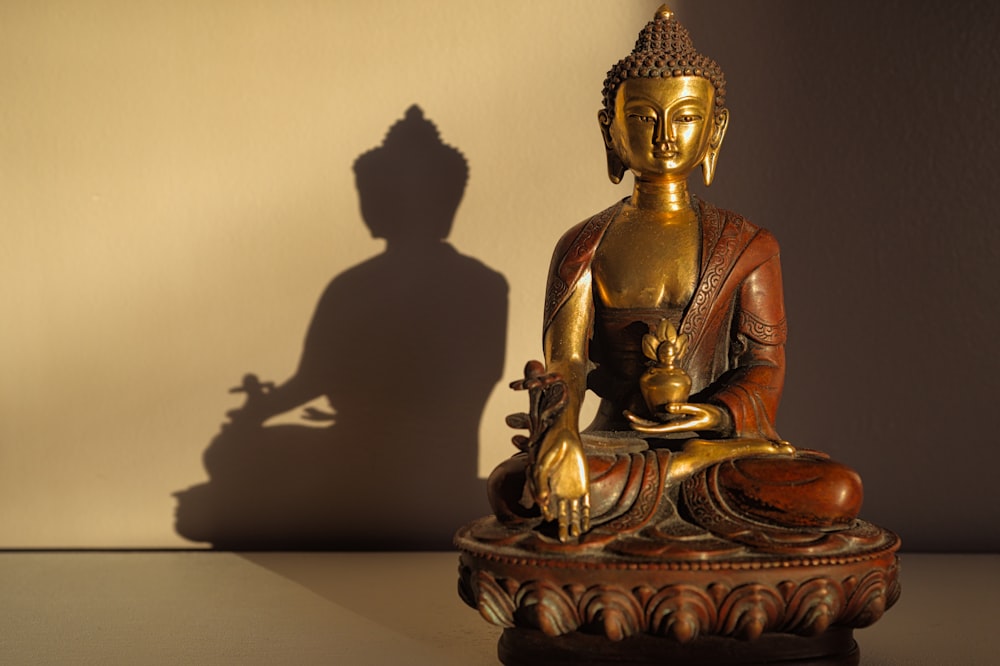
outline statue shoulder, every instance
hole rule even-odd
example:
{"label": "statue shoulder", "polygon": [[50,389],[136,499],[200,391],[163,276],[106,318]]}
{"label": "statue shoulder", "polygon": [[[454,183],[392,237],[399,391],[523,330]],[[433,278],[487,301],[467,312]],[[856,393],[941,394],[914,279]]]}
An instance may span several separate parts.
{"label": "statue shoulder", "polygon": [[623,205],[624,199],[577,224],[564,233],[556,245],[554,253],[554,259],[563,256],[573,248],[583,251],[593,250],[599,242],[610,223]]}
{"label": "statue shoulder", "polygon": [[598,245],[609,225],[623,204],[623,200],[576,225],[563,234],[555,247],[550,264],[546,292],[544,321],[546,327],[573,290],[578,280],[586,273]]}
{"label": "statue shoulder", "polygon": [[766,255],[775,255],[779,253],[779,245],[777,239],[770,231],[753,223],[741,214],[717,206],[698,198],[699,213],[701,217],[706,237],[717,239],[725,229],[731,234],[741,238],[754,249],[755,253]]}
{"label": "statue shoulder", "polygon": [[552,259],[554,263],[564,257],[573,245],[576,239],[580,237],[581,233],[590,220],[588,219],[575,225],[561,235],[554,248]]}

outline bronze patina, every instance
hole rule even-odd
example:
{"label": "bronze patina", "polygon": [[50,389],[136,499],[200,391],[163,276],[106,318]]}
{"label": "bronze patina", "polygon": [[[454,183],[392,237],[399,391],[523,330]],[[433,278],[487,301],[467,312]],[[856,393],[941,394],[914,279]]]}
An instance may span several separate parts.
{"label": "bronze patina", "polygon": [[[464,527],[455,539],[462,552],[460,594],[488,620],[506,628],[499,647],[504,663],[662,663],[666,658],[691,663],[751,663],[824,657],[830,663],[858,663],[852,629],[875,622],[899,595],[896,535],[859,519],[862,483],[855,471],[821,453],[793,446],[779,437],[774,424],[784,382],[786,329],[778,243],[768,231],[690,194],[687,180],[700,168],[707,186],[713,179],[729,120],[722,69],[694,48],[688,32],[665,6],[641,32],[634,50],[609,71],[598,118],[607,153],[609,178],[617,184],[628,169],[636,181],[631,196],[569,230],[557,244],[549,273],[543,326],[544,362],[531,361],[513,388],[529,392],[530,412],[509,417],[508,424],[529,431],[513,439],[521,451],[499,466],[488,481],[493,515]],[[595,422],[580,429],[580,407],[588,387],[602,399]]]}

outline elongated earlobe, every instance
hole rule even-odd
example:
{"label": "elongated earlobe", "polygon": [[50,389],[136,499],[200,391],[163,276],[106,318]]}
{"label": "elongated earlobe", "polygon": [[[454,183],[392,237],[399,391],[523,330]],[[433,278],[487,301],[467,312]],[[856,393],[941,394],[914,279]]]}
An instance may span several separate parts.
{"label": "elongated earlobe", "polygon": [[718,151],[714,150],[710,150],[705,156],[702,162],[703,178],[705,186],[710,186],[713,182],[717,163]]}
{"label": "elongated earlobe", "polygon": [[613,149],[607,147],[606,151],[608,175],[612,183],[616,184],[620,183],[624,175],[626,168],[624,164]]}
{"label": "elongated earlobe", "polygon": [[710,186],[714,179],[719,154],[728,124],[729,115],[727,109],[722,109],[716,118],[712,137],[710,141],[708,150],[702,161],[703,177],[706,186]]}
{"label": "elongated earlobe", "polygon": [[598,114],[599,122],[605,146],[607,163],[608,175],[612,183],[616,184],[620,183],[627,168],[614,149],[610,131],[611,123],[611,119],[607,111],[602,109]]}

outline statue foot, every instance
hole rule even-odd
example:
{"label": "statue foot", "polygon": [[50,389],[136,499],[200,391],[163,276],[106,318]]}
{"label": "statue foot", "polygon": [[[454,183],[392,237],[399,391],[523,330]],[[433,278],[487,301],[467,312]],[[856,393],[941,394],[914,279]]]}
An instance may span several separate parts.
{"label": "statue foot", "polygon": [[791,456],[797,450],[787,442],[774,442],[769,440],[740,438],[719,440],[692,439],[686,443],[683,450],[672,455],[667,473],[667,484],[673,484],[683,480],[700,470],[718,463],[739,458],[776,455]]}

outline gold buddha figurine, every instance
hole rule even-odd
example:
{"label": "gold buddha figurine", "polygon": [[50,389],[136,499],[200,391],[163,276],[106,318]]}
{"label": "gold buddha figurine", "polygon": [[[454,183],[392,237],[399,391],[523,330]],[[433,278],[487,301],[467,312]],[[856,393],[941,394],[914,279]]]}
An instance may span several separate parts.
{"label": "gold buddha figurine", "polygon": [[[729,539],[749,524],[772,540],[789,528],[827,532],[850,526],[861,508],[861,481],[853,471],[815,452],[799,451],[780,439],[773,425],[784,382],[786,329],[778,245],[771,233],[689,194],[688,180],[700,167],[706,186],[712,183],[729,120],[723,73],[717,63],[695,50],[687,31],[664,6],[640,34],[633,52],[614,66],[605,80],[599,119],[611,181],[618,183],[627,169],[635,175],[632,195],[567,232],[556,246],[548,279],[544,323],[544,373],[536,363],[519,387],[559,386],[560,406],[541,420],[538,414],[515,416],[512,425],[533,426],[531,436],[520,440],[525,451],[499,466],[490,480],[490,498],[498,520],[509,526],[541,518],[558,526],[558,539],[564,543],[583,538],[593,525],[648,526],[656,511],[638,501],[647,485],[654,484],[659,502],[679,504],[687,520]],[[651,333],[669,329],[683,340],[682,353],[672,352],[670,363],[689,375],[691,398],[654,410],[643,396],[640,381],[647,368]],[[580,432],[580,408],[587,387],[602,398],[596,420]],[[715,508],[724,510],[727,529],[718,531]]]}
{"label": "gold buddha figurine", "polygon": [[[635,49],[608,72],[599,118],[611,181],[619,182],[627,168],[636,180],[631,196],[569,230],[557,244],[549,272],[543,329],[544,362],[531,361],[513,388],[528,391],[530,412],[508,416],[508,425],[529,431],[513,438],[521,452],[500,464],[488,480],[488,494],[494,513],[460,528],[454,541],[460,550],[459,594],[491,623],[505,628],[497,649],[504,664],[739,663],[816,663],[820,654],[838,664],[859,663],[852,630],[875,622],[898,598],[897,536],[857,518],[863,496],[856,472],[820,453],[796,448],[779,438],[774,421],[784,382],[786,329],[778,245],[771,233],[689,194],[688,181],[700,167],[707,185],[713,181],[729,119],[722,71],[714,61],[696,51],[686,30],[664,6],[640,33]],[[602,399],[594,422],[581,430],[580,407],[588,388]]]}

